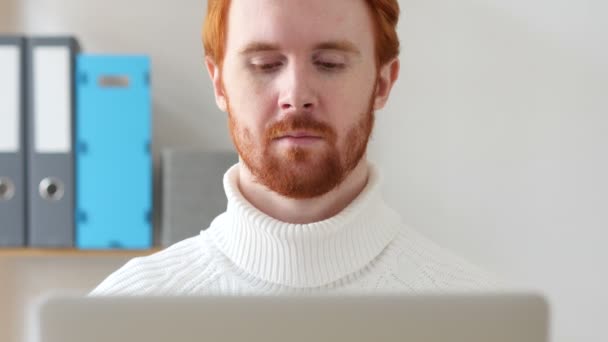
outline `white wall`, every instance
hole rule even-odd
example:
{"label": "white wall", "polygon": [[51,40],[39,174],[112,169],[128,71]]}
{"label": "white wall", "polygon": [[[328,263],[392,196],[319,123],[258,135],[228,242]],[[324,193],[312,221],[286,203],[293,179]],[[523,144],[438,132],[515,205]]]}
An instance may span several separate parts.
{"label": "white wall", "polygon": [[554,305],[555,341],[608,341],[605,310],[608,305],[608,250],[604,247],[608,239],[608,29],[605,15],[608,5],[605,1],[524,0],[490,1],[411,0],[400,2],[405,12],[400,29],[403,44],[402,73],[389,106],[379,116],[373,154],[385,170],[387,181],[386,193],[391,203],[413,224],[433,238],[486,267],[527,285],[546,291]]}
{"label": "white wall", "polygon": [[[554,308],[554,341],[608,341],[605,329],[608,280],[608,253],[601,245],[608,240],[608,151],[608,97],[604,94],[608,88],[608,26],[605,19],[608,4],[601,0],[459,0],[401,0],[404,13],[399,29],[402,42],[402,73],[388,107],[380,113],[370,155],[385,170],[387,200],[402,213],[408,222],[434,239],[485,268],[547,293]],[[29,33],[77,32],[87,52],[142,52],[152,55],[154,94],[154,149],[156,158],[161,147],[198,146],[214,149],[231,149],[224,116],[216,108],[202,60],[200,30],[206,1],[183,0],[178,2],[123,1],[21,0],[22,15],[15,25]]]}
{"label": "white wall", "polygon": [[20,16],[18,12],[19,7],[14,0],[0,0],[0,33],[12,33],[16,31],[18,25],[17,21]]}

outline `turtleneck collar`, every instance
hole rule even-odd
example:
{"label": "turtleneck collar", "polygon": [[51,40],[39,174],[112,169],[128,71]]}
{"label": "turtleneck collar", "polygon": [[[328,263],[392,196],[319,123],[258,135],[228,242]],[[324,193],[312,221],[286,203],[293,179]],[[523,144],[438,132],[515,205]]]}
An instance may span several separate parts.
{"label": "turtleneck collar", "polygon": [[238,268],[252,276],[271,283],[300,288],[322,286],[359,271],[376,258],[396,236],[400,223],[399,216],[384,204],[380,192],[380,177],[375,166],[370,163],[368,181],[366,187],[348,206],[335,216],[325,220],[308,224],[294,224],[282,222],[267,215],[256,208],[243,197],[238,186],[238,163],[230,168],[224,175],[223,183],[228,201],[226,212],[216,218],[208,230],[201,232],[210,236],[219,250],[235,263]]}

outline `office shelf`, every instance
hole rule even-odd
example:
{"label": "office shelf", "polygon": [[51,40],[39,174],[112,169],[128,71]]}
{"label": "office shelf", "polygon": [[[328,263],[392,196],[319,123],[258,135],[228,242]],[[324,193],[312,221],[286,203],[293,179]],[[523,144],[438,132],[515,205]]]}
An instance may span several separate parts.
{"label": "office shelf", "polygon": [[140,250],[123,250],[119,249],[97,250],[83,250],[71,248],[63,248],[59,249],[55,248],[0,248],[0,258],[7,257],[32,257],[49,256],[82,257],[90,256],[101,257],[107,256],[110,257],[114,256],[119,257],[131,257],[147,255],[160,251],[161,247],[157,248]]}

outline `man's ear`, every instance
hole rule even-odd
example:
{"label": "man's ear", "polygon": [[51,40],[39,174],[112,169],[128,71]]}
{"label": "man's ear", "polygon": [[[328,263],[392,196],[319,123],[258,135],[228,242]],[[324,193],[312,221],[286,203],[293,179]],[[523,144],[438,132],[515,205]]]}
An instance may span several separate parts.
{"label": "man's ear", "polygon": [[394,84],[398,78],[400,67],[400,63],[398,57],[395,58],[383,65],[380,70],[375,96],[374,105],[374,110],[382,109],[385,105],[388,99],[391,90]]}
{"label": "man's ear", "polygon": [[210,56],[205,56],[205,63],[214,88],[214,92],[216,103],[220,110],[227,113],[227,103],[224,89],[221,78],[221,74],[219,66],[215,62]]}

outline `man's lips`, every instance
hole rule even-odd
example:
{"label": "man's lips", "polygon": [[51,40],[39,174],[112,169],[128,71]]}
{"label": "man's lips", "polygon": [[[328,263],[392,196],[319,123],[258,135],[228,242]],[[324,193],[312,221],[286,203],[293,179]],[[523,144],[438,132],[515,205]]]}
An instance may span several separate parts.
{"label": "man's lips", "polygon": [[319,139],[323,138],[319,135],[314,133],[302,131],[294,131],[296,132],[291,132],[283,134],[277,137],[276,139],[292,138],[293,139]]}
{"label": "man's lips", "polygon": [[302,146],[313,144],[323,140],[323,137],[317,134],[309,132],[301,131],[291,132],[283,134],[274,139],[277,142],[281,143],[294,144]]}

